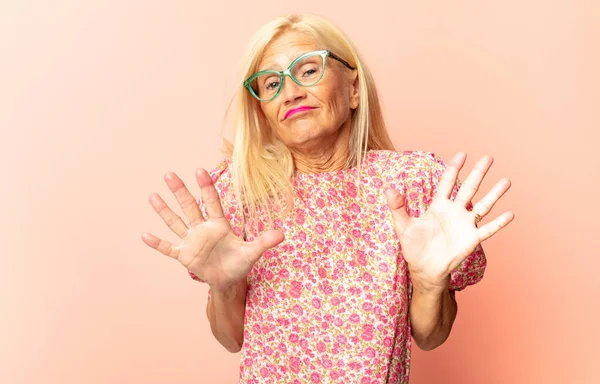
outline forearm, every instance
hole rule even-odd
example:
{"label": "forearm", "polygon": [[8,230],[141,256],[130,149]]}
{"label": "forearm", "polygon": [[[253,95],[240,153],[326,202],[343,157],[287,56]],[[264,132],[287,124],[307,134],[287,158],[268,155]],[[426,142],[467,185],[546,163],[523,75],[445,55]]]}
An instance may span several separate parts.
{"label": "forearm", "polygon": [[411,323],[411,333],[417,345],[423,350],[429,351],[443,344],[448,337],[457,314],[457,304],[453,293],[446,289],[441,292],[433,292],[423,289],[416,284],[413,287],[412,297],[409,310]]}
{"label": "forearm", "polygon": [[233,353],[240,351],[243,343],[245,304],[247,288],[247,281],[244,279],[225,291],[221,291],[211,290],[211,294],[207,307],[207,314],[214,337],[229,351]]}

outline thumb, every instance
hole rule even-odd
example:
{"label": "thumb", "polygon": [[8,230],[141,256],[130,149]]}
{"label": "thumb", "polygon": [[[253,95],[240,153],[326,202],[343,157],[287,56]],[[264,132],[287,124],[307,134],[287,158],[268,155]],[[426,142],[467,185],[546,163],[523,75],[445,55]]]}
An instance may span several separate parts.
{"label": "thumb", "polygon": [[390,210],[395,223],[396,230],[399,236],[402,234],[408,225],[411,219],[406,210],[406,200],[404,196],[397,191],[393,189],[389,189],[385,192],[387,199],[387,203]]}
{"label": "thumb", "polygon": [[250,260],[253,264],[260,258],[265,251],[276,246],[285,240],[283,232],[279,230],[270,230],[263,233],[256,239],[248,243],[248,256]]}

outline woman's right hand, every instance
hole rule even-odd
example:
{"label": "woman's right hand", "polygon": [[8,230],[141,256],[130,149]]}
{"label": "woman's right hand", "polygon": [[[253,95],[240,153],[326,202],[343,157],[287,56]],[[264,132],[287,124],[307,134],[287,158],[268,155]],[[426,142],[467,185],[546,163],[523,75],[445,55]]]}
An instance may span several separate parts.
{"label": "woman's right hand", "polygon": [[148,233],[142,233],[142,240],[149,246],[177,260],[191,272],[210,286],[212,290],[225,291],[234,284],[247,277],[252,268],[265,251],[281,243],[284,239],[283,232],[275,230],[266,231],[253,241],[247,242],[235,235],[224,215],[220,199],[209,174],[203,169],[197,169],[196,178],[201,190],[202,200],[206,206],[208,219],[203,216],[196,200],[178,176],[170,172],[165,175],[165,180],[169,188],[173,193],[189,222],[189,226],[168,207],[157,193],[150,194],[149,201],[154,209],[168,226],[181,240],[178,244],[173,244]]}

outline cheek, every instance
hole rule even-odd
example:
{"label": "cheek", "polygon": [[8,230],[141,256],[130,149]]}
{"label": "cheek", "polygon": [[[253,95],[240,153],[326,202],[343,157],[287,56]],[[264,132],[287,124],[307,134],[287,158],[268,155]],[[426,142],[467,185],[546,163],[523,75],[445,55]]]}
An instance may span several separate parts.
{"label": "cheek", "polygon": [[265,104],[261,106],[261,110],[263,115],[258,118],[263,118],[267,120],[274,134],[278,136],[279,127],[278,120],[277,110],[277,106],[272,104]]}
{"label": "cheek", "polygon": [[262,103],[261,106],[261,110],[265,118],[271,123],[275,122],[277,120],[276,113],[276,107],[272,104],[274,103]]}
{"label": "cheek", "polygon": [[343,85],[339,83],[339,87],[331,93],[328,101],[329,111],[330,117],[337,120],[340,119],[344,120],[347,116],[349,112],[350,108],[348,97],[346,97],[346,92]]}

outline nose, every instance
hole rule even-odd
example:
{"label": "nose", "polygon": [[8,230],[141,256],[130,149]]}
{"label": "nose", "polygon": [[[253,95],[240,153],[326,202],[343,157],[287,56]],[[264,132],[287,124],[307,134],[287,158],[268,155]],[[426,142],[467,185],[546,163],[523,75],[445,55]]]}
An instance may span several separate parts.
{"label": "nose", "polygon": [[294,82],[289,76],[285,77],[284,78],[281,93],[281,95],[285,104],[290,104],[296,102],[301,99],[305,97],[306,94],[305,87],[303,87]]}

